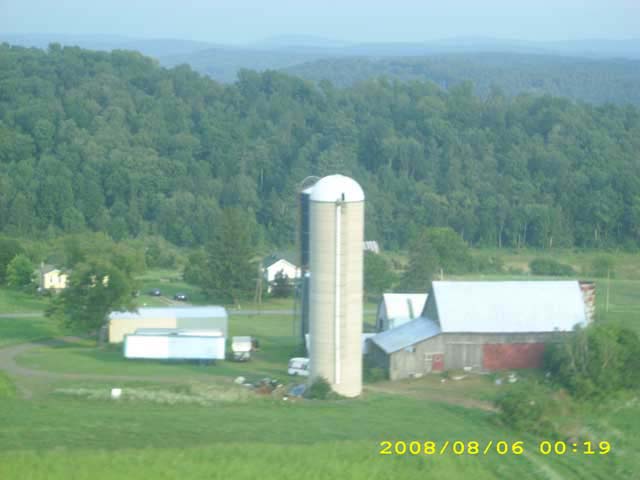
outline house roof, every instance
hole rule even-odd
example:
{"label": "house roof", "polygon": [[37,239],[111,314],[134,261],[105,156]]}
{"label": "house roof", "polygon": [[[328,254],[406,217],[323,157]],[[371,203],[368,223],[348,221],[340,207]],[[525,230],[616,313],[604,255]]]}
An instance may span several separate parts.
{"label": "house roof", "polygon": [[387,314],[387,318],[415,318],[420,316],[424,308],[428,295],[424,294],[396,293],[383,293],[382,305],[385,309]]}
{"label": "house roof", "polygon": [[440,325],[443,332],[465,332],[500,333],[569,331],[577,324],[585,325],[587,322],[584,302],[578,281],[507,281],[503,282],[433,281],[432,301],[435,301]]}
{"label": "house roof", "polygon": [[158,318],[175,318],[179,319],[192,318],[228,318],[227,312],[225,308],[220,306],[213,306],[191,307],[186,306],[182,307],[147,307],[139,308],[137,312],[113,312],[109,315],[109,319],[135,319]]}
{"label": "house roof", "polygon": [[45,274],[55,270],[61,270],[54,265],[48,264],[44,264],[42,265],[41,265],[38,271],[42,274]]}
{"label": "house roof", "polygon": [[283,253],[274,253],[263,258],[263,268],[268,268],[272,265],[280,260],[284,260],[295,266],[297,266],[295,254],[289,253],[287,252]]}
{"label": "house roof", "polygon": [[423,317],[419,317],[398,327],[379,333],[369,339],[387,353],[392,353],[432,337],[441,333],[440,325],[435,321]]}
{"label": "house roof", "polygon": [[364,251],[369,251],[373,253],[379,254],[380,252],[380,248],[378,242],[374,240],[370,240],[368,241],[364,241],[363,244]]}

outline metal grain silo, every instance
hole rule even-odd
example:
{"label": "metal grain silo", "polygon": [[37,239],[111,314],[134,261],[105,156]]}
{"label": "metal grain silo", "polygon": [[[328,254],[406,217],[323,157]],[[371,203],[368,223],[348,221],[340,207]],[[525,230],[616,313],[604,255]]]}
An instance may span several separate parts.
{"label": "metal grain silo", "polygon": [[310,336],[311,350],[310,361],[311,377],[324,377],[336,392],[347,397],[359,396],[362,388],[362,353],[361,349],[363,288],[364,193],[359,184],[351,178],[340,175],[332,175],[323,178],[314,185],[310,198]]}

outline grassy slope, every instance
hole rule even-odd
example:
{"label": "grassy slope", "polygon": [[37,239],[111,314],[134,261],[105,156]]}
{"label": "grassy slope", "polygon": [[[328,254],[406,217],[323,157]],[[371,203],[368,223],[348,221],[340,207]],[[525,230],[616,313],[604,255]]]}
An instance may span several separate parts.
{"label": "grassy slope", "polygon": [[[582,419],[597,440],[611,440],[614,454],[606,456],[565,455],[544,457],[535,451],[536,439],[502,429],[490,413],[443,404],[447,396],[489,399],[494,395],[490,382],[449,383],[434,396],[439,383],[430,378],[401,387],[406,391],[392,395],[371,391],[360,401],[288,403],[267,399],[205,407],[190,405],[159,405],[141,401],[113,402],[66,397],[52,393],[56,386],[85,386],[87,381],[64,379],[42,387],[32,401],[0,398],[0,478],[160,478],[352,478],[508,478],[571,478],[600,479],[630,478],[640,469],[636,453],[640,448],[640,405],[632,399],[582,413]],[[295,350],[290,316],[231,316],[231,334],[248,334],[260,337],[263,349],[247,364],[221,363],[214,367],[146,362],[125,362],[117,350],[95,351],[90,342],[32,351],[19,358],[21,364],[53,371],[145,376],[149,382],[161,376],[166,381],[189,378],[204,383],[230,383],[219,376],[243,375],[253,379],[266,375],[282,377],[286,360]],[[527,440],[527,457],[516,456],[458,457],[451,454],[432,457],[390,457],[377,455],[381,440],[459,440]],[[604,313],[604,281],[598,280],[599,320],[620,321],[640,331],[639,281],[632,280],[639,259],[625,258],[625,266],[611,283],[610,312]],[[10,342],[55,332],[45,319],[12,319],[4,328]],[[100,382],[99,377],[90,382],[93,388],[110,388],[113,384]],[[167,273],[152,272],[148,288]],[[184,286],[166,282],[181,290]]]}

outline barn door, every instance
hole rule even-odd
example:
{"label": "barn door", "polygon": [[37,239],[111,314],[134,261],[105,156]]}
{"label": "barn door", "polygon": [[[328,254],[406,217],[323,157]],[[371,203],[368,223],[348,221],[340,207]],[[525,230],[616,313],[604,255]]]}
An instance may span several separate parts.
{"label": "barn door", "polygon": [[436,354],[432,354],[432,371],[437,372],[442,372],[444,369],[444,354],[440,353]]}

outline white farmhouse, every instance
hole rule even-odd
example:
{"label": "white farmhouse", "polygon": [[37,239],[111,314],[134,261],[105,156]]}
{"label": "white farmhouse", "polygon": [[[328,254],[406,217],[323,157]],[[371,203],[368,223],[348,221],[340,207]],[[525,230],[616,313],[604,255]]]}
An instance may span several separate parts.
{"label": "white farmhouse", "polygon": [[300,278],[300,268],[285,258],[278,256],[270,256],[265,259],[263,265],[264,279],[270,284],[275,281],[276,276],[279,272],[283,273],[291,280]]}

